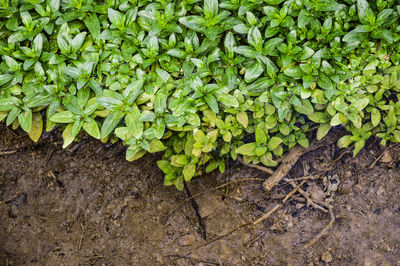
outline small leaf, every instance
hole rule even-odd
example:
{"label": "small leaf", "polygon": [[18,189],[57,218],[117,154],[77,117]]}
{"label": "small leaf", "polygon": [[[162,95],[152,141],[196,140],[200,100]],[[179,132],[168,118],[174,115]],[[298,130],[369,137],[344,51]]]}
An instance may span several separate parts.
{"label": "small leaf", "polygon": [[321,124],[318,128],[317,135],[317,139],[320,140],[327,135],[329,131],[331,128],[331,124],[329,123],[324,123],[326,124]]}
{"label": "small leaf", "polygon": [[97,123],[94,119],[90,119],[89,122],[84,122],[83,125],[83,129],[91,136],[97,139],[100,139],[100,131]]}
{"label": "small leaf", "polygon": [[249,127],[248,126],[248,117],[247,113],[242,111],[242,112],[237,113],[236,116],[237,121],[245,128]]}
{"label": "small leaf", "polygon": [[28,133],[32,141],[37,142],[39,139],[42,133],[43,129],[43,121],[40,112],[36,112],[38,113],[33,113],[32,118],[32,125],[30,130]]}
{"label": "small leaf", "polygon": [[248,156],[253,156],[255,155],[256,143],[254,142],[252,143],[248,143],[241,146],[237,148],[236,149],[235,151],[236,153]]}
{"label": "small leaf", "polygon": [[233,107],[235,108],[239,107],[239,103],[235,96],[228,94],[224,94],[219,97],[219,101],[226,106]]}
{"label": "small leaf", "polygon": [[269,150],[274,150],[283,142],[281,138],[277,137],[276,138],[275,136],[271,138],[268,142],[268,146]]}
{"label": "small leaf", "polygon": [[187,182],[191,180],[195,173],[196,169],[196,165],[191,163],[191,164],[186,165],[184,168],[182,173],[183,173],[185,181]]}

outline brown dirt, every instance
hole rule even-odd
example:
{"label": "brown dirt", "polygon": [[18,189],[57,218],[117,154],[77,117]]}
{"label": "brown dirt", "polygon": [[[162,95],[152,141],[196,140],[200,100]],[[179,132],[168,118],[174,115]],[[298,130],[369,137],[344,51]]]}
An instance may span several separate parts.
{"label": "brown dirt", "polygon": [[[292,188],[283,182],[268,195],[262,189],[262,181],[250,181],[233,184],[223,189],[211,190],[214,186],[243,178],[267,178],[263,172],[232,163],[225,174],[214,173],[194,180],[189,186],[191,195],[208,190],[204,195],[195,198],[208,240],[203,239],[199,220],[191,202],[178,209],[162,224],[163,217],[187,199],[188,195],[173,188],[163,186],[163,177],[156,165],[157,156],[146,156],[137,162],[129,163],[124,160],[124,148],[119,144],[107,145],[88,139],[66,150],[61,150],[59,137],[52,134],[46,136],[37,144],[33,144],[24,136],[19,137],[0,124],[0,152],[18,150],[14,153],[0,155],[0,265],[130,265],[134,264],[147,265],[159,264],[178,265],[319,264],[347,265],[351,264],[400,265],[400,172],[398,168],[400,161],[400,145],[389,150],[373,169],[367,169],[384,150],[374,140],[354,159],[347,153],[324,178],[307,182],[302,189],[312,193],[312,198],[332,203],[336,220],[331,230],[310,248],[304,248],[305,244],[316,236],[330,221],[329,214],[303,205],[301,196],[297,195],[267,220],[257,225],[245,226],[222,238],[209,242],[243,224],[251,221],[273,208]],[[291,173],[292,179],[320,169],[342,153],[334,146],[327,146],[303,156]]]}

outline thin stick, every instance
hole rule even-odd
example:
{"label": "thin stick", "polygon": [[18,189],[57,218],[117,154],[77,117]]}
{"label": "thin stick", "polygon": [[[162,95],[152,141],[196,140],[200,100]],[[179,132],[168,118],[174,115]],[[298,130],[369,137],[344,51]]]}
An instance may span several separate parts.
{"label": "thin stick", "polygon": [[6,151],[0,151],[0,155],[8,155],[13,154],[17,152],[18,152],[17,148],[16,150]]}
{"label": "thin stick", "polygon": [[[314,202],[304,190],[300,188],[298,188],[298,192],[306,199],[307,205],[310,205],[316,209],[318,209],[322,211],[327,213],[328,211]],[[297,188],[297,186],[295,182],[292,180],[283,179],[286,180],[291,185],[292,185],[293,188]]]}
{"label": "thin stick", "polygon": [[259,234],[259,235],[247,244],[247,247],[249,247],[260,238],[264,235],[265,235],[267,231],[265,229],[263,232]]}
{"label": "thin stick", "polygon": [[82,246],[83,238],[85,230],[85,228],[81,222],[81,226],[80,224],[82,231],[78,247],[78,250],[80,250]]}
{"label": "thin stick", "polygon": [[281,164],[278,168],[263,184],[263,186],[266,191],[270,191],[273,188],[289,173],[292,168],[303,154],[305,153],[306,149],[300,146],[296,146],[290,150],[286,157],[282,160]]}
{"label": "thin stick", "polygon": [[329,210],[330,216],[331,217],[330,221],[326,227],[316,236],[310,241],[305,245],[305,248],[309,248],[310,247],[317,242],[320,238],[328,233],[328,232],[332,227],[335,221],[335,217],[333,211],[333,207],[331,206],[329,206]]}
{"label": "thin stick", "polygon": [[394,144],[390,146],[385,148],[383,152],[378,156],[370,166],[369,169],[370,169],[374,168],[377,163],[383,156],[385,152],[398,145],[396,144],[398,143]]}
{"label": "thin stick", "polygon": [[272,175],[275,172],[272,169],[262,166],[250,163],[248,164],[247,165],[241,157],[238,157],[239,162],[246,166],[260,170]]}
{"label": "thin stick", "polygon": [[306,180],[303,181],[291,191],[290,191],[282,201],[282,202],[278,204],[272,209],[252,223],[255,225],[267,219],[285,203],[293,194],[297,192],[304,183],[308,181]]}
{"label": "thin stick", "polygon": [[252,224],[252,222],[247,222],[249,223],[245,223],[238,226],[229,231],[228,233],[218,236],[215,238],[207,242],[196,247],[195,249],[202,248],[200,247],[206,246],[222,238],[229,236],[229,235],[243,227],[247,226]]}
{"label": "thin stick", "polygon": [[266,179],[258,178],[243,178],[245,179],[240,179],[231,181],[221,185],[215,187],[209,190],[198,193],[186,199],[178,206],[171,211],[165,216],[162,218],[161,223],[165,224],[170,215],[174,213],[175,211],[179,209],[192,199],[205,194],[211,191],[217,190],[221,188],[225,187],[231,184],[247,181],[263,181]]}

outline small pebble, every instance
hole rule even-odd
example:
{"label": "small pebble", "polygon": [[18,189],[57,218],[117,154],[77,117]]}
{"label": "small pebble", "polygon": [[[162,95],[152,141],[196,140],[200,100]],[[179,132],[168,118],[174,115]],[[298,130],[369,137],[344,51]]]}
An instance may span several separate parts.
{"label": "small pebble", "polygon": [[332,255],[327,251],[323,253],[321,257],[321,260],[326,263],[328,263],[332,262],[333,258],[332,260]]}

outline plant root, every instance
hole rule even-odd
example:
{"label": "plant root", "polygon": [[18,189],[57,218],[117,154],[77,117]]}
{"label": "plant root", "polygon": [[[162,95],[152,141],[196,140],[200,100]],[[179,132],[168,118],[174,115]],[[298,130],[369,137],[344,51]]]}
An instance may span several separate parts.
{"label": "plant root", "polygon": [[331,217],[330,221],[326,227],[322,229],[322,231],[310,241],[303,247],[308,248],[310,247],[314,244],[322,237],[328,233],[328,232],[332,227],[335,221],[335,217],[333,211],[333,207],[329,205],[328,210],[329,208],[330,217]]}
{"label": "plant root", "polygon": [[273,189],[290,171],[297,162],[299,159],[308,149],[304,148],[300,146],[296,146],[290,150],[286,157],[282,159],[281,165],[278,168],[263,184],[264,190],[269,191]]}

